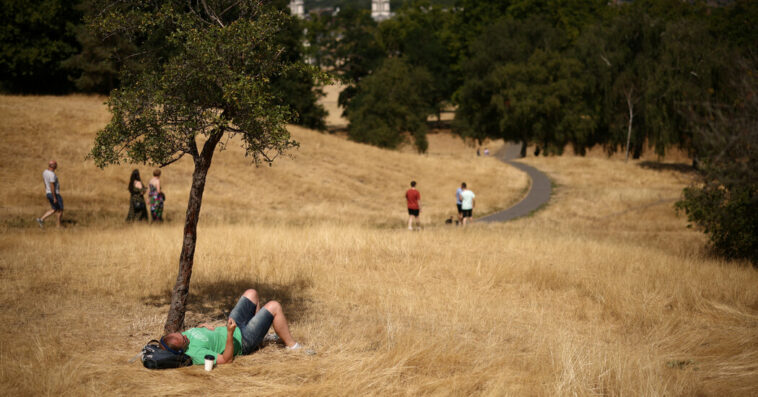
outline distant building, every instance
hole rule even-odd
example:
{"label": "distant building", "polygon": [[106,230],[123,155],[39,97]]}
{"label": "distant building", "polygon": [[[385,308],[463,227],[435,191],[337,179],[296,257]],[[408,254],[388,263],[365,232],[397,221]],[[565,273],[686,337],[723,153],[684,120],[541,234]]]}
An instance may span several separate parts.
{"label": "distant building", "polygon": [[390,0],[372,0],[371,15],[375,21],[380,22],[390,18],[392,14],[390,10]]}
{"label": "distant building", "polygon": [[305,18],[304,0],[291,0],[289,4],[290,12],[291,10],[291,15],[296,16],[300,18]]}

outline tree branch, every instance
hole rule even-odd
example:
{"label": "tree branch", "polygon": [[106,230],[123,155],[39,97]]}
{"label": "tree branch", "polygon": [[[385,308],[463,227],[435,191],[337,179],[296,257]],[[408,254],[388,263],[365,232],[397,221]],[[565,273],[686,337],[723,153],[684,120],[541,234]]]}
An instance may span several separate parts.
{"label": "tree branch", "polygon": [[206,0],[200,0],[200,1],[203,6],[205,11],[211,19],[215,20],[223,29],[225,26],[221,20],[215,15],[214,11],[207,6]]}
{"label": "tree branch", "polygon": [[165,167],[181,159],[186,153],[185,151],[181,151],[179,155],[175,158],[171,159],[166,162],[160,163],[159,166],[160,168]]}

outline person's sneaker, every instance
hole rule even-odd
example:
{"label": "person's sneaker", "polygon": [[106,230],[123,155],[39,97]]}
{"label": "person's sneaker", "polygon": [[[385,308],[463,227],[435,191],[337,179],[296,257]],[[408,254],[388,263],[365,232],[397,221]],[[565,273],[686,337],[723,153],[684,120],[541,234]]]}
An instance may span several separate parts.
{"label": "person's sneaker", "polygon": [[276,334],[274,333],[270,333],[266,335],[265,335],[263,339],[263,342],[266,343],[276,343],[280,341],[280,337]]}
{"label": "person's sneaker", "polygon": [[285,348],[289,351],[296,351],[302,349],[302,345],[300,345],[297,341],[292,347],[288,346]]}
{"label": "person's sneaker", "polygon": [[36,218],[36,222],[37,222],[40,228],[44,228],[44,221],[40,218]]}

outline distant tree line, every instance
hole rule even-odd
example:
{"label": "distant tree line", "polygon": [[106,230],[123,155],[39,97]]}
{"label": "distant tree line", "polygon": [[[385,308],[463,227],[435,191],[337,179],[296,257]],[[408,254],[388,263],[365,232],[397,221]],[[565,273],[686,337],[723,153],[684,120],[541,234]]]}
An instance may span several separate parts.
{"label": "distant tree line", "polygon": [[[145,48],[135,46],[135,40],[116,34],[103,36],[94,31],[89,23],[103,13],[104,2],[99,0],[6,0],[0,10],[3,23],[0,29],[0,91],[6,93],[29,94],[60,94],[78,92],[107,94],[120,86],[123,69],[137,70],[144,59],[140,56]],[[291,117],[292,122],[320,130],[325,129],[324,119],[327,113],[317,101],[322,92],[316,87],[310,75],[297,70],[289,70],[273,77],[277,101],[290,106],[294,111]],[[302,22],[292,16],[276,38],[276,42],[281,48],[288,62],[298,62],[303,55]],[[131,2],[135,7],[153,8],[162,4],[162,0],[136,0]],[[287,11],[288,0],[267,1],[265,6]],[[160,43],[154,43],[154,48],[161,48]]]}
{"label": "distant tree line", "polygon": [[[758,42],[758,2],[738,0],[715,6],[700,1],[658,0],[636,0],[631,2],[522,0],[458,0],[453,7],[426,0],[403,1],[392,19],[377,24],[371,19],[369,9],[344,1],[339,14],[313,14],[306,24],[309,57],[319,65],[331,69],[349,84],[339,99],[350,122],[350,136],[355,140],[393,148],[410,137],[422,153],[425,147],[423,120],[452,104],[456,110],[454,129],[459,135],[476,139],[497,138],[522,143],[522,155],[530,144],[539,145],[543,154],[559,154],[568,147],[580,154],[599,144],[609,152],[626,149],[634,159],[649,149],[662,156],[669,147],[679,147],[696,156],[692,129],[683,110],[689,103],[727,99],[733,93],[724,83],[735,60],[751,56]],[[390,104],[380,98],[398,99]]]}

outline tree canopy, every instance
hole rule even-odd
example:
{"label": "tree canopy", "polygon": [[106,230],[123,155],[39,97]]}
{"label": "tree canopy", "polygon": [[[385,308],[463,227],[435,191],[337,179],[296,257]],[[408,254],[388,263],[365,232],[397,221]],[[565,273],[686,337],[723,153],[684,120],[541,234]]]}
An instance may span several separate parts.
{"label": "tree canopy", "polygon": [[220,0],[201,0],[188,2],[181,0],[144,0],[115,4],[93,22],[93,28],[102,36],[118,35],[136,49],[137,67],[124,67],[121,72],[121,87],[111,92],[108,103],[113,119],[97,135],[91,155],[99,167],[123,161],[168,165],[186,155],[192,156],[195,167],[186,218],[179,270],[165,329],[169,333],[182,327],[194,255],[197,227],[205,181],[215,151],[223,137],[240,136],[246,154],[256,163],[271,162],[287,149],[296,145],[284,125],[295,113],[276,95],[280,91],[274,81],[290,73],[299,73],[312,80],[324,77],[321,73],[287,56],[286,49],[277,38],[292,17],[272,7],[261,6],[258,1]]}

